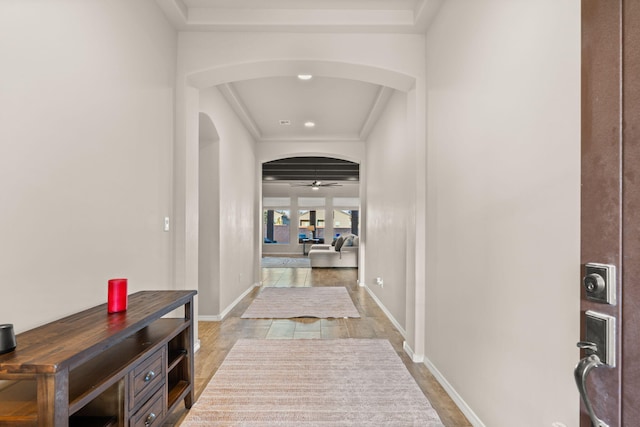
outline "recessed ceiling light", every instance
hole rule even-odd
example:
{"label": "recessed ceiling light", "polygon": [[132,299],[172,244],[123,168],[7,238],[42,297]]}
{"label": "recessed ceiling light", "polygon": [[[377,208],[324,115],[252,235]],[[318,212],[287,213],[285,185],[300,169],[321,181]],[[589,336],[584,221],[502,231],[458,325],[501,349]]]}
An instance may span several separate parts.
{"label": "recessed ceiling light", "polygon": [[304,123],[304,126],[308,128],[312,128],[315,127],[315,122],[309,121],[308,121]]}
{"label": "recessed ceiling light", "polygon": [[298,79],[306,81],[311,79],[314,77],[310,74],[298,74]]}

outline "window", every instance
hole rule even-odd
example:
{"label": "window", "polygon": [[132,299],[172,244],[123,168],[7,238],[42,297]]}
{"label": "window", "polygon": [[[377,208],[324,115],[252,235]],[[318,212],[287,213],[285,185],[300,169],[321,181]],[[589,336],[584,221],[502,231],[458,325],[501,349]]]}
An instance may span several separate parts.
{"label": "window", "polygon": [[333,219],[334,237],[343,234],[352,234],[359,235],[359,198],[341,197],[335,197],[333,200],[333,204],[335,208],[333,212]]}
{"label": "window", "polygon": [[359,198],[355,197],[356,198],[348,197],[334,197],[333,200],[333,205],[336,207],[345,207],[353,208],[357,209],[357,208],[360,204]]}
{"label": "window", "polygon": [[298,240],[301,244],[304,238],[314,238],[319,239],[319,243],[324,243],[325,212],[323,208],[319,210],[300,210],[298,213],[299,222],[298,233]]}
{"label": "window", "polygon": [[264,243],[281,244],[288,244],[290,240],[289,236],[290,230],[290,211],[285,209],[265,209],[263,212],[263,239]]}
{"label": "window", "polygon": [[325,205],[325,198],[323,197],[299,197],[298,200],[298,206],[303,207],[313,208],[316,207],[321,207]]}
{"label": "window", "polygon": [[333,223],[334,237],[345,234],[352,234],[359,235],[359,211],[351,209],[334,209],[333,214]]}
{"label": "window", "polygon": [[289,197],[264,197],[263,200],[263,206],[265,207],[278,208],[285,208],[289,206],[290,206],[291,200]]}

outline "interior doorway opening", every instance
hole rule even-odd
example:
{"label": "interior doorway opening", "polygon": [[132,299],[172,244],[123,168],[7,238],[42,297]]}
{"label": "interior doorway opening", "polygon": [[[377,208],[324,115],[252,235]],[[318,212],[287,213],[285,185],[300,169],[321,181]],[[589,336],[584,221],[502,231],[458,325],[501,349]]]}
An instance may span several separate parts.
{"label": "interior doorway opening", "polygon": [[[262,224],[261,229],[262,265],[265,265],[265,259],[274,257],[295,258],[308,258],[314,245],[323,245],[330,250],[335,252],[335,243],[342,236],[358,236],[360,232],[360,163],[331,157],[315,156],[299,156],[280,159],[263,163],[262,168]],[[300,264],[301,261],[290,261],[291,264]],[[306,260],[305,265],[311,266],[311,262]]]}

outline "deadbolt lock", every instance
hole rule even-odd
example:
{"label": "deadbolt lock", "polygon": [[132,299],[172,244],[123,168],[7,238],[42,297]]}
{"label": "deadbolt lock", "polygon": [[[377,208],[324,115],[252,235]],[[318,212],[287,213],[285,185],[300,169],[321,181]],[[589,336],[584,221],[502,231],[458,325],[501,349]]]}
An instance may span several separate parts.
{"label": "deadbolt lock", "polygon": [[584,285],[586,290],[588,294],[592,294],[602,292],[605,288],[605,281],[603,277],[599,274],[595,273],[591,273],[584,278]]}
{"label": "deadbolt lock", "polygon": [[585,276],[583,279],[583,283],[586,293],[586,298],[590,300],[613,305],[616,305],[615,266],[606,264],[588,263],[585,266]]}

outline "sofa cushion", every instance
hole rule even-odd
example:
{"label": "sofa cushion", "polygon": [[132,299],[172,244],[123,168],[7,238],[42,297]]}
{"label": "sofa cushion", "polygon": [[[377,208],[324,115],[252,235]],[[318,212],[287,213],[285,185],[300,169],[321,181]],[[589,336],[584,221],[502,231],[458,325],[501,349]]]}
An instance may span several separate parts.
{"label": "sofa cushion", "polygon": [[332,247],[327,245],[331,249],[327,250],[320,248],[314,248],[309,251],[309,257],[311,268],[335,268],[344,267],[357,268],[358,264],[358,247],[356,246],[348,247],[342,246],[341,251],[336,252]]}
{"label": "sofa cushion", "polygon": [[349,247],[354,246],[354,235],[350,235],[346,237],[343,244],[343,247]]}

